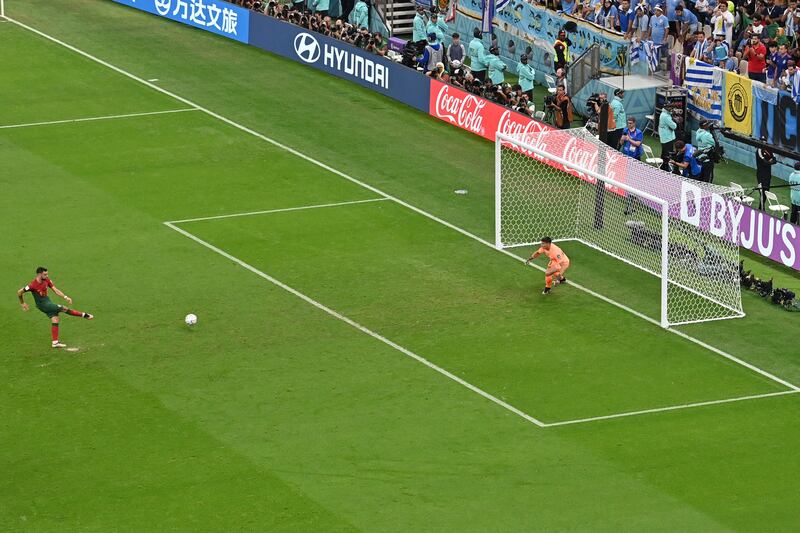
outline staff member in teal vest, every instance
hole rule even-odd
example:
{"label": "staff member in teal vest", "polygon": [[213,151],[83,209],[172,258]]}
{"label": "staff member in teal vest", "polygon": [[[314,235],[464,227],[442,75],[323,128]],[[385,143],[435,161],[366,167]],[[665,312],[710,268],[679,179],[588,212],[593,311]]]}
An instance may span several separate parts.
{"label": "staff member in teal vest", "polygon": [[330,7],[330,0],[312,0],[312,6],[314,12],[320,14],[323,18],[328,16]]}
{"label": "staff member in teal vest", "polygon": [[498,85],[504,83],[504,72],[508,67],[499,57],[499,48],[495,46],[490,48],[490,52],[488,56],[486,56],[486,60],[489,72],[489,77],[494,85]]}
{"label": "staff member in teal vest", "polygon": [[480,28],[475,28],[473,32],[474,38],[470,41],[468,49],[470,60],[470,69],[474,77],[482,82],[486,79],[486,72],[487,68],[486,59],[486,53],[482,38],[482,34]]}
{"label": "staff member in teal vest", "polygon": [[528,63],[528,56],[525,54],[521,54],[520,61],[517,65],[517,71],[519,79],[519,83],[523,92],[528,95],[530,101],[533,101],[533,87],[535,79],[535,70]]}
{"label": "staff member in teal vest", "polygon": [[800,216],[800,162],[796,162],[794,166],[795,171],[791,173],[788,181],[791,186],[791,191],[790,195],[791,201],[791,209],[790,222],[793,224],[798,224]]}
{"label": "staff member in teal vest", "polygon": [[357,28],[365,28],[369,29],[369,7],[365,0],[358,0],[352,12],[352,24]]}
{"label": "staff member in teal vest", "polygon": [[426,30],[426,23],[424,11],[424,7],[418,3],[416,6],[416,13],[413,20],[413,29],[412,40],[416,43],[426,40],[427,33]]}
{"label": "staff member in teal vest", "polygon": [[661,145],[661,155],[662,163],[660,168],[666,171],[670,171],[669,161],[674,148],[674,142],[676,138],[675,130],[677,129],[677,125],[668,109],[664,107],[661,112],[658,119],[658,133]]}
{"label": "staff member in teal vest", "polygon": [[445,33],[448,29],[447,25],[444,21],[436,12],[432,12],[430,20],[426,27],[426,33],[429,34],[433,32],[437,37],[437,41],[440,43],[444,43]]}

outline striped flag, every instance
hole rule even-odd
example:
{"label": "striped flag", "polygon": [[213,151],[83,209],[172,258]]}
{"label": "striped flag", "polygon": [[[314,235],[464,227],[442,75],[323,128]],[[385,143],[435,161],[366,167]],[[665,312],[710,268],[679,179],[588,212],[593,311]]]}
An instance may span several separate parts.
{"label": "striped flag", "polygon": [[685,81],[686,86],[694,86],[710,88],[714,85],[714,69],[713,65],[701,62],[693,58],[687,58]]}
{"label": "striped flag", "polygon": [[495,16],[496,12],[501,10],[508,4],[509,0],[481,0],[482,10],[482,20],[481,31],[484,33],[492,33],[492,22]]}
{"label": "striped flag", "polygon": [[722,70],[709,64],[704,63],[693,58],[686,58],[686,74],[683,85],[688,88],[687,109],[695,118],[717,121],[722,121]]}
{"label": "striped flag", "polygon": [[650,72],[655,72],[658,70],[659,58],[659,47],[654,44],[653,41],[648,40],[643,42],[644,51],[647,59]]}
{"label": "striped flag", "polygon": [[629,48],[630,64],[635,66],[639,62],[644,52],[642,43],[637,39],[633,39]]}

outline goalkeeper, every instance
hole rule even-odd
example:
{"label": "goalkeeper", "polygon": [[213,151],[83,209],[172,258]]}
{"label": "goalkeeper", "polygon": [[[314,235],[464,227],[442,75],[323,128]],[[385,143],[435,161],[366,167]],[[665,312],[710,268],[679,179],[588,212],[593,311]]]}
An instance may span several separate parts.
{"label": "goalkeeper", "polygon": [[565,272],[569,268],[570,264],[569,259],[559,246],[553,244],[551,237],[543,237],[541,240],[541,246],[525,263],[527,266],[532,261],[544,254],[550,259],[545,274],[545,287],[541,294],[549,294],[552,289],[553,283],[558,284],[566,282]]}

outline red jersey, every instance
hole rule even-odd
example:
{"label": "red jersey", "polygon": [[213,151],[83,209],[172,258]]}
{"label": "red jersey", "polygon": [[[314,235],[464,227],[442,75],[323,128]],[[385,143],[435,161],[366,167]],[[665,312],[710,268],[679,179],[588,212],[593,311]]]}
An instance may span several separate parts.
{"label": "red jersey", "polygon": [[34,280],[24,287],[24,292],[32,292],[34,296],[34,299],[38,301],[41,298],[48,298],[48,288],[52,288],[54,286],[53,282],[49,279],[38,281],[35,277]]}
{"label": "red jersey", "polygon": [[[764,73],[766,66],[766,47],[761,43],[759,43],[755,46],[749,46],[745,53],[745,57],[748,61],[748,73]],[[762,58],[757,58],[756,55],[762,55]]]}

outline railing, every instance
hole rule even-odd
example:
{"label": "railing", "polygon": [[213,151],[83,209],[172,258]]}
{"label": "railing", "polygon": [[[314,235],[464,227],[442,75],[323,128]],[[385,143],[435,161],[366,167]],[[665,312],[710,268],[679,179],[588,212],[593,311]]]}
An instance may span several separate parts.
{"label": "railing", "polygon": [[581,54],[570,64],[567,78],[568,82],[568,94],[573,95],[577,94],[591,79],[595,79],[600,77],[600,49],[597,44],[593,44]]}

